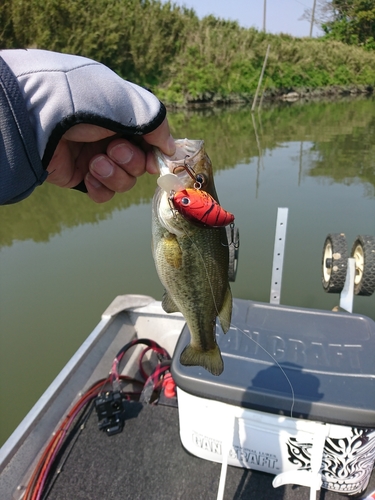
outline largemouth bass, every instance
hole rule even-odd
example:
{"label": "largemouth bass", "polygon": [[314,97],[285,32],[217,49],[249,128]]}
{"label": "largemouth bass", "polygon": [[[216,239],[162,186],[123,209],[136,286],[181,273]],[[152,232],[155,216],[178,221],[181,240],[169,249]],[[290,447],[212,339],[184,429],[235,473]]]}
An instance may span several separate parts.
{"label": "largemouth bass", "polygon": [[215,338],[216,316],[225,334],[230,326],[232,310],[232,296],[228,279],[229,250],[225,227],[215,227],[197,224],[186,218],[174,208],[172,201],[173,193],[198,188],[207,193],[218,202],[217,194],[215,189],[211,162],[204,149],[204,141],[183,139],[176,141],[176,154],[172,157],[168,157],[155,148],[155,154],[161,174],[153,200],[152,232],[153,236],[152,250],[157,272],[165,290],[162,301],[162,307],[168,313],[180,311],[186,320],[191,336],[191,342],[185,348],[180,357],[181,364],[189,366],[202,366],[214,375],[220,375],[224,367],[220,351]]}

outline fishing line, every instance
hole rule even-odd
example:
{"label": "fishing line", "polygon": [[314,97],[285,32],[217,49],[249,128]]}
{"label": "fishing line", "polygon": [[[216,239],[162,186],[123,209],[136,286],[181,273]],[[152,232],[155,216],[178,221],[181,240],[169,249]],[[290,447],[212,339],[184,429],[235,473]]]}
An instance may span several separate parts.
{"label": "fishing line", "polygon": [[[293,418],[293,411],[295,403],[295,395],[293,387],[291,382],[285,371],[279,363],[272,354],[265,349],[261,344],[254,339],[248,334],[240,328],[235,325],[231,322],[230,325],[235,328],[248,338],[264,351],[276,364],[283,374],[287,381],[290,387],[292,399],[292,402],[290,410],[290,417]],[[202,254],[199,249],[197,245],[187,232],[183,226],[182,227],[184,232],[191,242],[195,247],[202,262],[206,273],[208,283],[210,287],[211,292],[214,304],[219,320],[221,321],[220,314],[215,298],[212,284],[209,276],[207,267]]]}

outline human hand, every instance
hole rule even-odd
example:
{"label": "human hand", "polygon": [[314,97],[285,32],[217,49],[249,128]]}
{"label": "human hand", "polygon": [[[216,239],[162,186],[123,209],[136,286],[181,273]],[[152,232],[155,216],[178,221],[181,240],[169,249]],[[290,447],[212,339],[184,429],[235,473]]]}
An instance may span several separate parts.
{"label": "human hand", "polygon": [[153,155],[150,150],[150,146],[158,146],[165,154],[172,155],[175,150],[174,140],[170,134],[168,123],[166,118],[160,126],[150,133],[145,135],[135,143],[123,138],[115,137],[115,133],[110,130],[90,124],[79,124],[72,127],[63,135],[47,168],[48,174],[47,182],[66,188],[74,187],[84,181],[89,197],[97,203],[109,201],[116,192],[126,192],[136,184],[136,178],[146,172],[154,174],[159,172]]}
{"label": "human hand", "polygon": [[15,179],[12,193],[5,193],[4,198],[6,203],[17,201],[29,195],[32,190],[46,180],[59,186],[86,190],[94,201],[103,202],[112,198],[114,193],[128,190],[135,184],[136,178],[145,172],[156,173],[157,169],[150,151],[153,144],[167,154],[174,154],[174,141],[170,134],[164,105],[148,90],[121,78],[107,67],[97,62],[83,57],[35,49],[1,50],[1,56],[12,72],[11,76],[6,68],[9,81],[15,76],[20,92],[16,99],[24,101],[23,110],[17,112],[28,114],[27,119],[23,121],[22,133],[12,140],[10,155],[26,147],[27,152],[17,164],[19,169],[13,176],[13,170],[6,166]]}

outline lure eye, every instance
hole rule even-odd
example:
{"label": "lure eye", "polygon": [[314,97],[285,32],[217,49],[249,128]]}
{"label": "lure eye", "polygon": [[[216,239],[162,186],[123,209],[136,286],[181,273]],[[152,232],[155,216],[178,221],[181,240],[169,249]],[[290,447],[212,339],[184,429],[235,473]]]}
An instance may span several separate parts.
{"label": "lure eye", "polygon": [[201,174],[197,174],[196,177],[196,182],[198,182],[201,186],[205,184],[206,183],[206,179],[204,175]]}
{"label": "lure eye", "polygon": [[190,199],[187,197],[183,197],[181,200],[181,204],[185,206],[189,205],[190,203]]}

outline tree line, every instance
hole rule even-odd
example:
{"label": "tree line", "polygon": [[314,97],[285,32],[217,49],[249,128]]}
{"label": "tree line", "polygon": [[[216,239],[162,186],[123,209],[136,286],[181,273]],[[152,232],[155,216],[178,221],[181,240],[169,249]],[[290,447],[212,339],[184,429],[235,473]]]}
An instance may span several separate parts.
{"label": "tree line", "polygon": [[[330,86],[362,86],[372,88],[375,84],[375,53],[371,50],[364,50],[362,38],[351,36],[347,42],[338,27],[345,17],[345,23],[355,26],[350,6],[375,4],[373,0],[333,0],[330,4],[337,16],[324,23],[325,36],[319,39],[297,38],[287,35],[270,35],[251,28],[242,28],[237,22],[222,20],[210,15],[200,20],[193,10],[158,0],[51,0],[3,0],[0,6],[0,48],[39,48],[83,55],[104,63],[125,78],[150,88],[166,103],[196,102],[213,99],[220,101],[233,100],[234,96],[248,97],[254,94],[268,44],[271,50],[265,77],[265,85],[269,94],[288,91],[298,88],[312,89]],[[366,49],[371,46],[371,37],[366,35]],[[367,18],[374,9],[367,9]],[[371,21],[366,21],[371,29]]]}
{"label": "tree line", "polygon": [[[345,44],[360,46],[368,50],[375,50],[375,0],[317,0],[316,5],[316,12],[314,16],[315,24],[322,29],[325,39],[332,39],[344,42]],[[312,14],[312,9],[306,9],[302,18],[310,21]]]}

